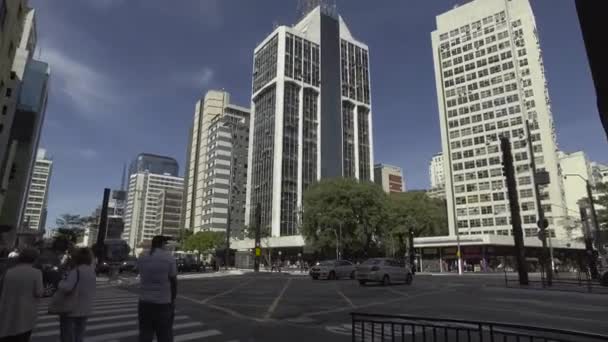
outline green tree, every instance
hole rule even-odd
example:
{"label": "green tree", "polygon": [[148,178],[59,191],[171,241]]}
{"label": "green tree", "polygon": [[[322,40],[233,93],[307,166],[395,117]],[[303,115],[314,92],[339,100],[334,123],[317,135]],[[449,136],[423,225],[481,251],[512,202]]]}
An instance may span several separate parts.
{"label": "green tree", "polygon": [[353,179],[335,178],[321,181],[309,187],[304,194],[303,209],[303,219],[301,231],[307,242],[317,251],[330,256],[337,246],[347,254],[353,255],[362,252],[366,256],[381,240],[382,226],[386,221],[386,195],[378,185],[367,182],[359,182]]}
{"label": "green tree", "polygon": [[203,231],[205,232],[199,232],[190,236],[184,241],[183,245],[184,249],[188,251],[192,251],[197,250],[199,254],[204,254],[213,252],[214,250],[224,248],[225,244],[225,233],[221,232]]}
{"label": "green tree", "polygon": [[412,192],[396,193],[391,194],[388,205],[389,209],[389,216],[388,223],[385,228],[386,245],[397,245],[396,252],[401,254],[405,253],[407,239],[411,231],[415,237],[448,235],[448,230],[447,209],[444,201],[428,197],[424,191],[413,191]]}
{"label": "green tree", "polygon": [[185,241],[190,237],[193,235],[193,231],[188,229],[181,229],[179,235],[177,239],[177,243],[179,244],[180,249],[184,250],[185,248]]}
{"label": "green tree", "polygon": [[[86,217],[82,217],[78,215],[66,213],[56,219],[56,224],[57,228],[55,229],[54,236],[55,240],[63,240],[67,241],[71,244],[74,244],[84,237],[84,232],[83,225],[89,223],[93,218]],[[61,246],[65,243],[60,243]]]}
{"label": "green tree", "polygon": [[57,228],[66,228],[64,229],[80,228],[82,221],[83,223],[83,218],[80,217],[80,215],[75,215],[67,213],[60,215],[60,217],[56,219],[56,224]]}

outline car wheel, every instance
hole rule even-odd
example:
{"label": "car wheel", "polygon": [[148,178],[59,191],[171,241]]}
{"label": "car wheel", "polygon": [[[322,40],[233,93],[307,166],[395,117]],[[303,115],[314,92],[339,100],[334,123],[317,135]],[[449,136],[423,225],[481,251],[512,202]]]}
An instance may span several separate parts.
{"label": "car wheel", "polygon": [[387,286],[390,285],[390,279],[388,275],[384,275],[383,279],[382,280],[382,284],[383,286]]}
{"label": "car wheel", "polygon": [[362,286],[364,286],[366,283],[366,281],[364,280],[359,280],[359,284]]}
{"label": "car wheel", "polygon": [[333,271],[332,271],[329,273],[328,280],[335,280],[337,279],[336,276],[335,272]]}
{"label": "car wheel", "polygon": [[355,279],[355,271],[352,271],[350,275],[350,279]]}
{"label": "car wheel", "polygon": [[44,284],[43,292],[43,296],[46,297],[48,297],[53,296],[57,289],[57,287],[54,283],[50,282],[48,282]]}
{"label": "car wheel", "polygon": [[409,272],[406,276],[405,284],[407,285],[411,285],[413,281],[413,275],[410,273]]}

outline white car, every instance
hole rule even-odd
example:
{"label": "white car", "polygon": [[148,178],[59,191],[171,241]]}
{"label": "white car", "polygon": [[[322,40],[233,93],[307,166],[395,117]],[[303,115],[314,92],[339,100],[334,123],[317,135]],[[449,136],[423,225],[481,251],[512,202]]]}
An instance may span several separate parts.
{"label": "white car", "polygon": [[347,278],[354,279],[355,275],[355,268],[354,264],[348,261],[344,260],[327,260],[319,263],[311,268],[310,273],[311,277],[315,280],[320,279],[328,279],[333,280],[341,278]]}
{"label": "white car", "polygon": [[410,267],[395,259],[389,258],[371,258],[356,267],[356,278],[362,286],[369,282],[379,282],[386,286],[396,282],[400,282],[410,285],[413,280],[413,274]]}

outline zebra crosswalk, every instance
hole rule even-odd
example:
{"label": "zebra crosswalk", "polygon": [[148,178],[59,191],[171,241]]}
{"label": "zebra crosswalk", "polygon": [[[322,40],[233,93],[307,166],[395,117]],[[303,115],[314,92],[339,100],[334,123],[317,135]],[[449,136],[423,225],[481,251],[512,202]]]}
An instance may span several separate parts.
{"label": "zebra crosswalk", "polygon": [[[87,321],[85,337],[85,342],[102,342],[137,341],[139,335],[137,306],[138,298],[136,294],[113,287],[103,287],[97,289],[97,295],[94,302],[93,312]],[[177,310],[173,327],[175,342],[197,341],[222,342],[226,341],[221,331],[208,327],[203,323],[195,320]],[[59,321],[57,316],[48,314],[48,305],[50,300],[46,299],[39,304],[38,311],[38,319],[31,338],[31,342],[44,342],[57,341],[59,337]],[[239,342],[234,339],[230,342]]]}

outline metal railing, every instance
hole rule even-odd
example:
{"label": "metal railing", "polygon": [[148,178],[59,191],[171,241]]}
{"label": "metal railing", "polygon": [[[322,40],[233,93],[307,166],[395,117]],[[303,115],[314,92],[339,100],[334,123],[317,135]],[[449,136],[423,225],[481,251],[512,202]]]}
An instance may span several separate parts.
{"label": "metal railing", "polygon": [[352,342],[382,342],[387,341],[398,342],[489,342],[591,342],[608,341],[608,335],[602,335],[598,334],[521,325],[479,321],[469,321],[452,319],[434,318],[405,315],[387,315],[363,313],[351,313],[352,321]]}
{"label": "metal railing", "polygon": [[517,288],[540,289],[561,291],[582,292],[604,294],[608,294],[608,286],[602,285],[600,281],[592,279],[590,273],[579,271],[575,273],[561,273],[555,274],[551,283],[548,283],[543,272],[541,272],[540,278],[530,277],[527,286],[520,285],[517,277],[510,276],[504,273],[505,286],[509,288]]}

